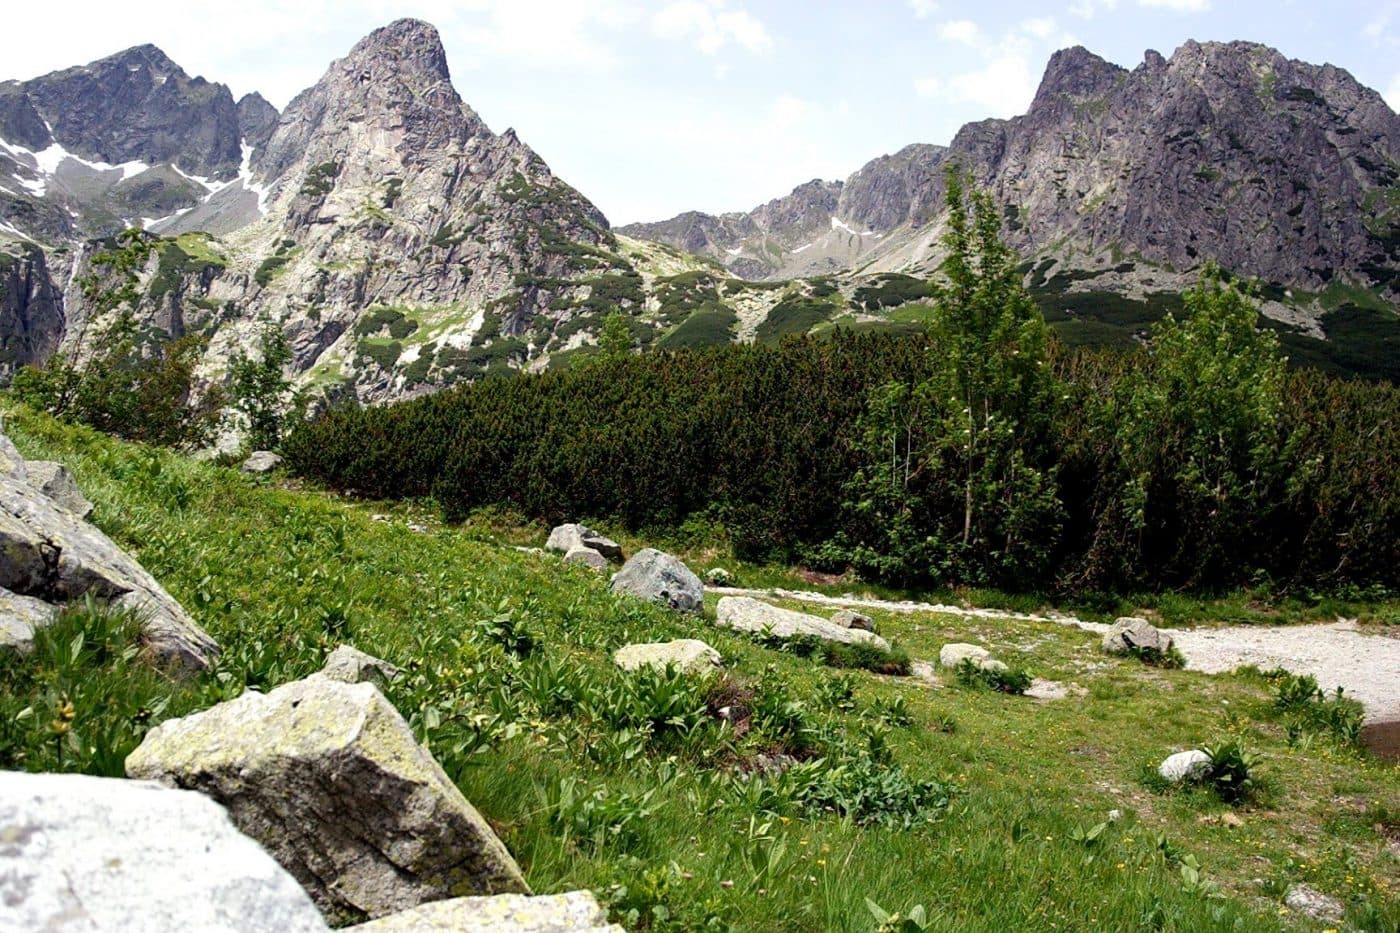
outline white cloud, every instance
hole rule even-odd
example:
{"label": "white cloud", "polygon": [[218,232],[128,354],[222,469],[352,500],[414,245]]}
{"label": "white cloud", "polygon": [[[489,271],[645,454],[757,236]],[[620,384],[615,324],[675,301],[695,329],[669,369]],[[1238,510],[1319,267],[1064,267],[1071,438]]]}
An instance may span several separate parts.
{"label": "white cloud", "polygon": [[1056,30],[1056,20],[1052,17],[1039,17],[1026,20],[1022,25],[1022,29],[1029,34],[1040,39],[1048,39]]}
{"label": "white cloud", "polygon": [[975,22],[965,19],[942,22],[937,29],[937,35],[941,40],[969,45],[976,45],[980,39],[980,30]]}
{"label": "white cloud", "polygon": [[1111,13],[1115,11],[1117,6],[1117,0],[1077,0],[1068,7],[1069,14],[1082,18],[1091,19],[1100,12]]}
{"label": "white cloud", "polygon": [[942,95],[962,103],[972,103],[991,117],[1009,118],[1026,112],[1038,86],[1038,78],[1023,55],[1005,54],[990,61],[982,68],[956,75],[945,83]]}
{"label": "white cloud", "polygon": [[1177,12],[1204,12],[1211,9],[1211,0],[1138,0],[1138,5],[1143,7],[1164,9]]}
{"label": "white cloud", "polygon": [[909,5],[917,18],[928,18],[938,11],[939,7],[937,0],[909,0]]}
{"label": "white cloud", "polygon": [[751,52],[761,52],[772,46],[772,41],[763,23],[746,10],[739,8],[729,8],[723,0],[679,0],[666,5],[652,17],[653,32],[662,39],[690,41],[705,55],[714,55],[731,42]]}
{"label": "white cloud", "polygon": [[1400,74],[1396,74],[1391,80],[1383,96],[1393,111],[1400,113]]}

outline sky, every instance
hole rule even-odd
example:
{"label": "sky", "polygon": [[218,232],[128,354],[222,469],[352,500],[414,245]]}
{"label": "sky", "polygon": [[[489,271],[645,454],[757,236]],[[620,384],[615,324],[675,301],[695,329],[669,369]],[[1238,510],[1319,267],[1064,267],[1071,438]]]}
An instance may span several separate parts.
{"label": "sky", "polygon": [[956,0],[507,0],[246,0],[217,4],[146,0],[136,4],[66,0],[18,5],[5,13],[8,34],[26,38],[7,43],[0,78],[26,78],[99,58],[134,45],[154,42],[190,73],[228,84],[236,97],[257,90],[280,108],[368,32],[404,15],[424,19],[439,27],[458,93],[499,133],[512,126],[561,176],[597,204],[614,224],[663,219],[685,210],[747,210],[814,178],[843,179],[870,159],[914,143],[947,143],[966,121],[1023,114],[1053,51],[1078,44],[1126,68],[1136,67],[1149,47],[1168,56],[1185,41],[1246,39],[1271,45],[1290,57],[1344,68],[1400,108],[1400,0],[1271,0],[1062,0],[987,3]]}

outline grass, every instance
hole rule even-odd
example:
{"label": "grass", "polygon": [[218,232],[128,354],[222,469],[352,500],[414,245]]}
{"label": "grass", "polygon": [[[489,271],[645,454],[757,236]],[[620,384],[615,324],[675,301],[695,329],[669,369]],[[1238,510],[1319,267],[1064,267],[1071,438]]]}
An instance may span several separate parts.
{"label": "grass", "polygon": [[[931,930],[1202,929],[1314,929],[1279,908],[1285,885],[1304,881],[1343,899],[1358,929],[1391,930],[1400,919],[1400,863],[1386,841],[1400,814],[1400,775],[1324,732],[1291,743],[1273,685],[1257,675],[1214,677],[1103,657],[1092,634],[1040,623],[873,612],[877,630],[916,658],[933,658],[947,640],[979,642],[1014,668],[1089,688],[1088,698],[1048,704],[955,683],[937,690],[911,678],[842,671],[607,592],[606,578],[495,543],[534,535],[503,517],[445,528],[419,505],[358,503],[103,438],[23,411],[10,412],[5,427],[26,456],[65,461],[96,508],[94,520],[142,561],[225,647],[217,669],[184,685],[165,682],[126,656],[124,624],[91,610],[71,614],[31,659],[0,664],[0,767],[71,767],[106,773],[155,721],[312,673],[336,644],[351,642],[409,671],[387,693],[471,801],[495,824],[537,892],[592,888],[630,929],[875,930],[867,899],[896,914],[926,904]],[[1138,776],[1173,751],[1239,739],[1262,760],[1256,767],[1271,793],[1233,810],[1210,792],[1154,792]],[[624,643],[701,636],[725,656],[720,680],[634,679],[612,669],[609,654]],[[751,708],[745,733],[710,712],[719,700]],[[743,583],[783,573],[718,561]],[[787,761],[784,775],[763,777],[765,764]],[[429,525],[426,534],[408,529],[409,517]],[[1222,813],[1237,813],[1242,826],[1223,825]]]}

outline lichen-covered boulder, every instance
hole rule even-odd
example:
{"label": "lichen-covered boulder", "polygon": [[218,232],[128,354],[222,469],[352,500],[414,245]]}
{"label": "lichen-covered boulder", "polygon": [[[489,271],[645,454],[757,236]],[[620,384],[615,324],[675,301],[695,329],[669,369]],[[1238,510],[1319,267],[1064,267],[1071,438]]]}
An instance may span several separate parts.
{"label": "lichen-covered boulder", "polygon": [[1211,765],[1211,758],[1203,750],[1189,750],[1174,754],[1166,758],[1158,767],[1158,773],[1164,779],[1172,783],[1181,783],[1200,780],[1208,773]]}
{"label": "lichen-covered boulder", "polygon": [[1111,654],[1124,655],[1147,651],[1165,656],[1175,644],[1171,635],[1155,627],[1145,619],[1130,617],[1118,618],[1109,631],[1105,634],[1102,642],[1104,651]]}
{"label": "lichen-covered boulder", "polygon": [[723,665],[719,652],[699,639],[679,639],[662,643],[629,644],[614,652],[613,659],[617,667],[630,671],[648,667],[661,670],[671,667],[686,674],[695,674],[715,670]]}
{"label": "lichen-covered boulder", "polygon": [[381,687],[399,676],[401,672],[397,666],[347,645],[339,645],[328,657],[320,672],[322,676],[345,683],[372,683]]}
{"label": "lichen-covered boulder", "polygon": [[41,600],[12,593],[0,588],[0,648],[7,648],[25,655],[33,649],[33,640],[36,630],[52,622],[57,613],[57,609]]}
{"label": "lichen-covered boulder", "polygon": [[478,894],[529,893],[523,875],[504,845],[427,751],[418,745],[407,723],[372,683],[347,684],[315,674],[264,693],[253,691],[200,713],[165,722],[153,729],[125,762],[128,775],[201,791],[225,805],[238,828],[260,842],[303,886],[327,915],[337,921],[378,918],[434,900]]}
{"label": "lichen-covered boulder", "polygon": [[469,897],[438,901],[351,928],[356,933],[499,933],[623,933],[623,928],[608,922],[606,911],[600,906],[591,892],[578,891],[564,894],[532,897],[512,894],[483,897]]}
{"label": "lichen-covered boulder", "polygon": [[0,588],[51,602],[62,602],[90,595],[140,615],[144,645],[162,662],[186,672],[206,669],[218,654],[218,646],[143,567],[102,532],[25,483],[0,477]]}
{"label": "lichen-covered boulder", "polygon": [[283,933],[328,933],[324,920],[301,886],[259,844],[236,830],[224,809],[204,796],[144,782],[66,774],[34,774],[0,771],[0,930],[67,932],[140,930],[149,933],[181,933],[198,930],[274,930]]}
{"label": "lichen-covered boulder", "polygon": [[846,628],[823,618],[777,607],[749,597],[733,596],[720,599],[716,612],[716,623],[723,627],[785,639],[808,636],[848,644],[868,644],[886,650],[891,647],[886,640],[866,630]]}
{"label": "lichen-covered boulder", "polygon": [[608,563],[606,558],[599,552],[590,548],[579,546],[569,549],[563,559],[566,564],[579,565],[598,572],[606,570]]}
{"label": "lichen-covered boulder", "polygon": [[704,590],[701,581],[686,565],[673,556],[647,547],[634,555],[613,578],[611,586],[613,591],[626,593],[685,613],[698,614],[702,612]]}
{"label": "lichen-covered boulder", "polygon": [[252,474],[263,474],[270,473],[281,465],[283,458],[274,452],[264,450],[251,453],[245,460],[241,466],[241,472]]}
{"label": "lichen-covered boulder", "polygon": [[991,658],[990,651],[980,646],[963,643],[950,643],[945,645],[940,649],[939,660],[940,666],[946,668],[956,668],[965,660],[971,661],[975,666],[981,667],[983,663]]}
{"label": "lichen-covered boulder", "polygon": [[608,560],[620,561],[624,558],[621,546],[614,541],[581,524],[570,523],[553,528],[545,546],[546,550],[566,553],[581,547],[595,551]]}
{"label": "lichen-covered boulder", "polygon": [[81,518],[86,519],[92,513],[93,505],[83,494],[72,475],[63,464],[51,461],[29,461],[27,465],[28,483],[58,504]]}

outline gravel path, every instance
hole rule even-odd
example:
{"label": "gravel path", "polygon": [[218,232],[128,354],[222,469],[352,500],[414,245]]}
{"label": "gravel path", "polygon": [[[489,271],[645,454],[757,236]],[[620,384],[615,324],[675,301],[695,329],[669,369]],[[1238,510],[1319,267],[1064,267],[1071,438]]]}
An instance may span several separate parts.
{"label": "gravel path", "polygon": [[[1187,660],[1187,669],[1220,674],[1251,663],[1262,670],[1280,667],[1294,673],[1313,675],[1325,691],[1341,685],[1345,694],[1363,703],[1368,723],[1390,723],[1400,721],[1400,631],[1364,631],[1351,621],[1340,620],[1334,623],[1284,626],[1246,626],[1169,630]],[[1101,634],[1110,629],[1108,625],[1084,621],[1066,614],[1026,614],[906,601],[892,601],[830,596],[814,592],[778,589],[764,590],[713,587],[708,590],[717,594],[800,601],[831,608],[866,608],[903,613],[935,613],[981,619],[1009,619],[1066,625]]]}

